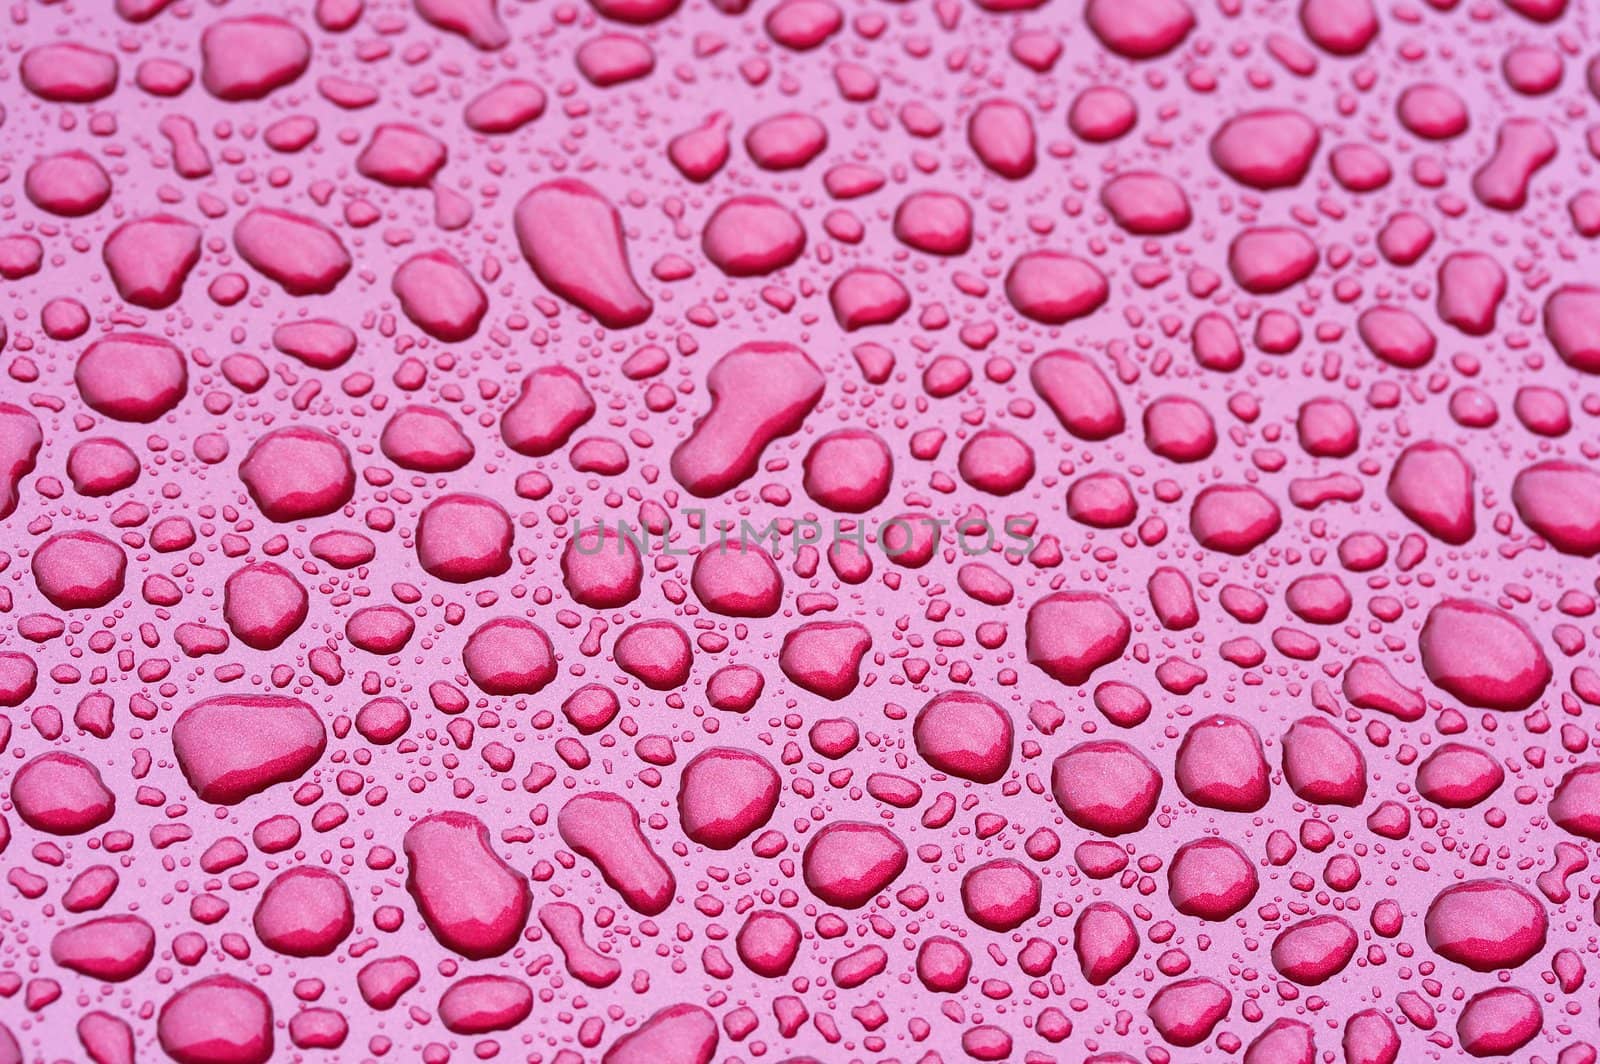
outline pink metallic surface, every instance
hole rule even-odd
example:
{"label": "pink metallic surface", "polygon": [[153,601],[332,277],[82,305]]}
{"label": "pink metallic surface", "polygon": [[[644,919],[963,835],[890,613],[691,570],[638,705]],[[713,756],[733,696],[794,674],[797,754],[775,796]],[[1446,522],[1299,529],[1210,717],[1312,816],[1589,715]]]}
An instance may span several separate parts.
{"label": "pink metallic surface", "polygon": [[1600,12],[1578,0],[728,0],[322,0],[318,5],[121,0],[11,5],[0,67],[0,855],[0,1062],[524,1061],[683,1064],[756,1060],[1405,1062],[1480,1058],[1595,1064],[1599,778],[1594,556],[1600,552],[1598,193]]}

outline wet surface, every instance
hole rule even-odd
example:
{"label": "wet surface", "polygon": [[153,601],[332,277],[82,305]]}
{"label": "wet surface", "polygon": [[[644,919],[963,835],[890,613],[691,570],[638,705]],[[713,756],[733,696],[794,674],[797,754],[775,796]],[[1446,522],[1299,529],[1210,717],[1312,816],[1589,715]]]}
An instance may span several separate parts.
{"label": "wet surface", "polygon": [[320,0],[311,6],[78,0],[11,7],[0,94],[0,854],[0,1062],[507,1060],[657,1064],[805,1060],[1372,1063],[1480,1058],[1594,1064],[1600,783],[1595,617],[1600,540],[1600,341],[1598,13],[1572,0],[760,0]]}

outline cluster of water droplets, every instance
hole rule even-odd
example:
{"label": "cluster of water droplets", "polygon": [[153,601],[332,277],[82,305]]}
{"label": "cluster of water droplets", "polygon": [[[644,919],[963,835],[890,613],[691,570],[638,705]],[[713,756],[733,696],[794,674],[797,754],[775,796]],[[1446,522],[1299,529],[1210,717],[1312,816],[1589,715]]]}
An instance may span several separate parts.
{"label": "cluster of water droplets", "polygon": [[1364,1063],[1491,1057],[1596,1064],[1600,802],[1595,555],[1600,554],[1600,191],[1600,13],[1575,0],[326,0],[311,5],[63,0],[8,8],[0,107],[0,1062],[511,1060],[651,1064],[809,1060]]}

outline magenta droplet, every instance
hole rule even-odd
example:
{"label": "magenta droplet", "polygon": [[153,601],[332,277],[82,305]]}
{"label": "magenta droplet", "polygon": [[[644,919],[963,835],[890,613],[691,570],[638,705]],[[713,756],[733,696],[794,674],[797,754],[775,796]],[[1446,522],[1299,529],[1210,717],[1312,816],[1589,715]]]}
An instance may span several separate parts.
{"label": "magenta droplet", "polygon": [[274,1046],[273,1009],[267,996],[253,985],[228,974],[205,977],[174,992],[161,1007],[157,1022],[157,1033],[162,1049],[179,1064],[264,1064],[272,1058]]}
{"label": "magenta droplet", "polygon": [[309,38],[293,24],[273,16],[260,15],[219,20],[209,25],[201,35],[202,81],[207,91],[221,99],[232,101],[257,100],[298,79],[309,66],[311,50]]}
{"label": "magenta droplet", "polygon": [[636,284],[629,265],[621,218],[614,206],[592,187],[576,179],[563,178],[540,185],[523,197],[515,208],[514,222],[520,247],[541,282],[612,330],[642,324],[651,314],[652,302]]}
{"label": "magenta droplet", "polygon": [[172,748],[185,778],[200,800],[215,804],[234,805],[277,784],[295,780],[315,765],[326,747],[326,727],[307,703],[284,695],[220,695],[197,702],[182,713],[172,728]]}
{"label": "magenta droplet", "polygon": [[1425,671],[1433,683],[1468,706],[1504,710],[1523,710],[1538,700],[1553,677],[1549,661],[1535,637],[1519,619],[1487,603],[1468,599],[1444,599],[1431,608],[1416,644]]}
{"label": "magenta droplet", "polygon": [[525,879],[510,868],[492,848],[488,830],[482,822],[465,812],[444,811],[420,819],[405,832],[404,850],[408,866],[406,885],[432,935],[445,947],[470,959],[487,959],[504,953],[518,942],[531,910],[531,892]]}

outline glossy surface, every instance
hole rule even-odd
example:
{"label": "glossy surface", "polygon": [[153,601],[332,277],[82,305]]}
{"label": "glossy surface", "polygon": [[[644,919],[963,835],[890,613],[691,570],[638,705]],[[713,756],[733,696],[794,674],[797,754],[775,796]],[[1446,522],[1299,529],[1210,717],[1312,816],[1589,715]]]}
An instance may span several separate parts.
{"label": "glossy surface", "polygon": [[1600,555],[1599,13],[1576,0],[325,0],[309,5],[67,0],[8,7],[0,114],[0,1062],[520,1061],[649,1064],[815,1060],[1364,1064],[1480,1058],[1594,1064],[1600,776],[1595,556]]}

